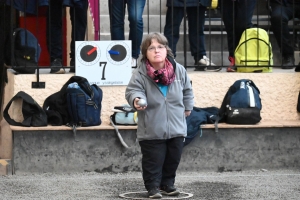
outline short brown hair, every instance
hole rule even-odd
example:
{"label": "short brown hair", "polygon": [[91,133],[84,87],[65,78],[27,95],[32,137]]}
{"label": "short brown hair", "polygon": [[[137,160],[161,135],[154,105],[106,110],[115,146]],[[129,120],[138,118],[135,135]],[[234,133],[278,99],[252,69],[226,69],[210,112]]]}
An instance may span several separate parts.
{"label": "short brown hair", "polygon": [[147,50],[148,48],[151,44],[153,39],[157,40],[157,42],[165,46],[167,50],[167,55],[172,57],[173,59],[174,57],[174,56],[171,49],[169,48],[167,39],[163,34],[155,32],[156,33],[149,33],[144,39],[141,45],[142,61],[148,60],[147,59]]}

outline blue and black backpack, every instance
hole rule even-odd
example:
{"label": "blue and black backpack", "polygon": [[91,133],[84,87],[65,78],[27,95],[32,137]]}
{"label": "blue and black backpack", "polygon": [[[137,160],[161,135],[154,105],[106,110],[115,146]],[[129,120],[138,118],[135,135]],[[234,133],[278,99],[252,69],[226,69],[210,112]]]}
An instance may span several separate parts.
{"label": "blue and black backpack", "polygon": [[231,124],[254,124],[258,123],[261,119],[260,113],[262,106],[260,95],[260,91],[259,90],[252,80],[246,79],[242,79],[235,81],[233,85],[229,88],[223,100],[219,113],[219,120],[216,121],[225,122]]}
{"label": "blue and black backpack", "polygon": [[98,86],[94,84],[90,85],[90,84],[86,78],[79,76],[72,76],[63,86],[61,90],[47,97],[43,105],[43,109],[45,110],[47,115],[48,123],[54,126],[66,125],[73,128],[74,135],[76,135],[76,128],[82,126],[84,127],[89,126],[96,126],[101,124],[101,113],[103,92]]}
{"label": "blue and black backpack", "polygon": [[11,62],[9,63],[16,72],[23,74],[34,74],[38,65],[39,57],[40,59],[41,49],[40,44],[39,44],[37,39],[31,32],[26,29],[22,28],[18,28],[14,30],[13,34],[11,47],[7,49],[11,49],[11,60],[7,59]]}
{"label": "blue and black backpack", "polygon": [[66,90],[67,105],[69,116],[69,121],[67,125],[73,128],[74,135],[76,136],[76,128],[79,127],[96,126],[101,124],[101,120],[102,96],[102,90],[98,86],[94,84],[90,85],[88,81],[83,79],[82,81],[77,82],[73,82],[69,84]]}

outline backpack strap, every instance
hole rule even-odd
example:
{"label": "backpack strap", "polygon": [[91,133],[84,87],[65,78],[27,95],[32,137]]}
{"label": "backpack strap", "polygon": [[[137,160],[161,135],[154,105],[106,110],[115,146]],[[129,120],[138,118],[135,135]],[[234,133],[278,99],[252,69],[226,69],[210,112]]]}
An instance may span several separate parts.
{"label": "backpack strap", "polygon": [[129,147],[125,142],[122,137],[117,127],[114,123],[112,119],[112,116],[110,116],[110,121],[112,125],[115,129],[115,131],[121,143],[125,148],[129,148]]}
{"label": "backpack strap", "polygon": [[11,43],[12,52],[11,53],[11,65],[14,66],[16,62],[14,53],[15,47],[15,42],[17,33],[23,28],[17,28],[13,31],[13,35]]}
{"label": "backpack strap", "polygon": [[135,112],[136,110],[130,107],[126,106],[115,106],[114,109],[114,111],[119,112],[117,111],[124,112]]}
{"label": "backpack strap", "polygon": [[31,125],[31,120],[27,120],[25,118],[23,122],[17,122],[10,117],[8,113],[8,111],[13,101],[20,98],[25,102],[28,104],[34,105],[34,101],[33,98],[26,93],[22,91],[20,91],[9,101],[5,108],[3,112],[3,115],[6,121],[10,124],[16,126],[23,126],[30,127]]}
{"label": "backpack strap", "polygon": [[260,92],[258,88],[252,80],[247,80],[247,82],[257,90],[260,95]]}
{"label": "backpack strap", "polygon": [[79,81],[77,82],[80,87],[87,95],[91,97],[92,101],[94,98],[94,92],[92,88],[91,87],[91,86],[87,80],[81,80],[83,81]]}
{"label": "backpack strap", "polygon": [[79,142],[80,141],[76,139],[77,131],[77,127],[81,127],[81,125],[79,125],[75,124],[77,125],[73,124],[74,125],[67,124],[67,126],[71,127],[74,135],[74,138],[75,142]]}

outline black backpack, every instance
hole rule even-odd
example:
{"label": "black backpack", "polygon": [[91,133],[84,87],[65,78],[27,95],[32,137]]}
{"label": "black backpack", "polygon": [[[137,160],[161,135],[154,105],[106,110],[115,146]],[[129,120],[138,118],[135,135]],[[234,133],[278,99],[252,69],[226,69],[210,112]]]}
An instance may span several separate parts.
{"label": "black backpack", "polygon": [[260,96],[260,92],[259,90],[252,80],[246,79],[242,79],[235,81],[233,85],[229,88],[223,100],[219,113],[219,120],[216,121],[225,122],[231,124],[254,124],[258,123],[261,119],[260,113],[262,106]]}
{"label": "black backpack", "polygon": [[29,31],[27,29],[21,28],[17,28],[13,31],[12,42],[8,44],[10,45],[8,47],[9,58],[6,59],[7,63],[5,64],[11,65],[13,70],[14,70],[19,73],[24,74],[34,74],[37,67],[41,52],[41,48],[36,37]]}
{"label": "black backpack", "polygon": [[[71,118],[69,114],[68,108],[67,95],[67,89],[69,84],[75,82],[83,88],[85,88],[85,83],[88,82],[86,78],[79,76],[73,76],[62,86],[61,90],[53,94],[52,94],[46,98],[43,105],[43,109],[46,111],[48,118],[48,123],[54,126],[66,125],[70,123],[71,122]],[[87,92],[90,96],[91,93],[87,91]]]}

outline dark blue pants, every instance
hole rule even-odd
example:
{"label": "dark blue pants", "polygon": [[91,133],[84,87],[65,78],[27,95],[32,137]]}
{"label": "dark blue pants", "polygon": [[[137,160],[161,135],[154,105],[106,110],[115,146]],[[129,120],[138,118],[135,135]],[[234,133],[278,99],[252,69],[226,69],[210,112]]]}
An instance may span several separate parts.
{"label": "dark blue pants", "polygon": [[271,2],[271,9],[272,7],[271,16],[271,20],[272,30],[274,34],[281,51],[283,57],[291,56],[294,57],[294,49],[292,44],[292,40],[289,31],[288,22],[293,19],[293,12],[295,12],[295,17],[300,17],[300,5],[295,3],[294,7],[292,4],[287,4],[287,6],[283,6],[275,2]]}
{"label": "dark blue pants", "polygon": [[[56,1],[50,0],[49,5],[47,23],[47,42],[48,50],[50,54],[51,60],[52,61],[57,58],[63,59],[62,58],[62,19],[63,8],[62,1]],[[84,0],[81,7],[78,6],[70,7],[70,16],[72,28],[71,34],[70,53],[70,59],[75,58],[75,41],[81,41],[85,40],[85,36],[87,24],[87,16],[88,0]]]}
{"label": "dark blue pants", "polygon": [[[11,7],[6,5],[5,3],[1,2],[0,5],[0,57],[2,62],[7,64],[8,65],[12,65],[11,58],[12,58],[11,54],[12,54],[11,50],[12,50],[11,46],[12,28],[13,24],[11,24]],[[6,73],[6,68],[5,71]]]}
{"label": "dark blue pants", "polygon": [[[3,2],[0,2],[0,110],[2,110],[3,102],[4,98],[4,94],[5,82],[7,82],[7,71],[5,66],[4,68],[4,63],[9,64],[11,63],[11,48],[9,48],[11,45],[11,32],[10,15],[11,17],[10,7],[5,5]],[[0,117],[2,120],[2,114],[1,112]]]}
{"label": "dark blue pants", "polygon": [[222,0],[224,1],[219,1],[219,4],[221,8],[221,12],[222,14],[223,20],[227,34],[227,38],[228,46],[229,56],[234,56],[234,51],[238,44],[242,34],[245,29],[253,27],[252,26],[252,18],[253,14],[256,4],[256,0],[239,0],[235,1],[229,0]]}
{"label": "dark blue pants", "polygon": [[[206,56],[205,41],[204,31],[205,15],[206,8],[200,5],[197,7],[187,7],[186,10],[188,22],[188,31],[189,41],[191,53],[197,63],[205,54]],[[178,42],[180,35],[180,25],[184,16],[184,7],[168,7],[166,15],[166,21],[164,29],[164,36],[168,39],[169,47],[171,48],[174,55],[176,58],[176,46]]]}
{"label": "dark blue pants", "polygon": [[128,15],[129,25],[130,30],[129,31],[129,38],[132,42],[132,58],[138,58],[140,53],[140,46],[142,41],[143,33],[143,20],[142,16],[146,0],[121,0],[117,1],[113,0],[108,0],[109,6],[110,22],[111,40],[125,40],[125,32],[124,28],[125,22],[124,23],[125,17],[125,9],[127,4]]}
{"label": "dark blue pants", "polygon": [[176,171],[180,162],[183,147],[184,143],[183,144],[184,138],[182,137],[177,137],[172,139],[164,140],[148,140],[140,141],[139,143],[141,147],[142,157],[142,163],[143,177],[145,188],[149,190],[155,187],[159,187],[162,185],[174,185],[176,173]]}

